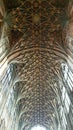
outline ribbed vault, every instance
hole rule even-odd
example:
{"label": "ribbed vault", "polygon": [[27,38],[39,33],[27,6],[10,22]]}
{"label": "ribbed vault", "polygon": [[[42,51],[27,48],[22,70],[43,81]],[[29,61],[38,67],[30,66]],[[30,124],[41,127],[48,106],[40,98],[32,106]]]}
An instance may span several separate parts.
{"label": "ribbed vault", "polygon": [[65,38],[63,34],[63,28],[65,24],[68,19],[68,17],[66,13],[67,5],[67,1],[64,2],[55,0],[31,0],[33,1],[27,0],[20,0],[16,1],[17,5],[14,3],[12,3],[13,7],[4,0],[7,12],[4,16],[3,22],[7,23],[8,29],[8,34],[10,42],[10,49],[7,55],[8,63],[11,64],[15,64],[16,68],[17,76],[13,87],[16,98],[15,111],[16,115],[17,113],[17,118],[16,120],[17,124],[15,130],[30,130],[30,128],[34,126],[39,124],[40,125],[46,127],[47,130],[54,130],[54,124],[56,117],[56,112],[57,100],[59,89],[59,80],[61,75],[60,73],[61,63],[63,62],[67,62],[67,58],[68,56],[65,44],[64,43]]}

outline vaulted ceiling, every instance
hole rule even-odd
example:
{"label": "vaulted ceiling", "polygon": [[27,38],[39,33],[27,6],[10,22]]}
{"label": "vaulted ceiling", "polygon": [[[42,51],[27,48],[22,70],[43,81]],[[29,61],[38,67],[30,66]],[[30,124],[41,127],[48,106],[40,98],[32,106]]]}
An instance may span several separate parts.
{"label": "vaulted ceiling", "polygon": [[58,80],[59,80],[61,75],[60,73],[61,63],[67,61],[68,54],[67,51],[67,47],[65,44],[66,28],[65,28],[69,19],[67,5],[68,7],[68,0],[30,0],[18,0],[12,1],[8,0],[4,0],[5,7],[5,11],[2,20],[1,24],[6,24],[7,28],[9,42],[9,46],[7,57],[9,64],[14,63],[17,67],[16,66],[17,75],[17,79],[14,83],[14,89],[16,93],[17,101],[16,109],[18,120],[18,126],[17,126],[19,130],[28,130],[33,126],[39,124],[46,127],[46,128],[50,130],[54,130],[54,120],[56,117],[56,110],[55,106],[59,104],[57,104],[57,99],[59,88],[59,84]]}

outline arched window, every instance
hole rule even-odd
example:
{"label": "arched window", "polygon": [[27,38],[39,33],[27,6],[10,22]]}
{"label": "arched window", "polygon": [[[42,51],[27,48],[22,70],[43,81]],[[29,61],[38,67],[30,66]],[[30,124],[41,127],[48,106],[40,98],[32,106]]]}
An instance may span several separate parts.
{"label": "arched window", "polygon": [[73,73],[71,69],[69,68],[67,64],[63,63],[62,65],[62,69],[63,79],[64,81],[68,86],[71,91],[73,90]]}
{"label": "arched window", "polygon": [[46,130],[46,128],[42,126],[38,125],[33,127],[32,126],[31,130]]}

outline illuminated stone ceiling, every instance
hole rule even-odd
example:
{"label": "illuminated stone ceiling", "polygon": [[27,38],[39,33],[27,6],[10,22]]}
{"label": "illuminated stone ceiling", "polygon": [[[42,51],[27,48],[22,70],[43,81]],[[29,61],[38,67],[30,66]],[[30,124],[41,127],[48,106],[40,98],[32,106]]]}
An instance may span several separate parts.
{"label": "illuminated stone ceiling", "polygon": [[[67,57],[67,54],[65,50],[65,46],[62,41],[62,31],[65,24],[68,19],[68,17],[66,13],[67,3],[65,2],[54,0],[28,0],[22,1],[24,0],[18,0],[18,4],[16,5],[12,3],[8,5],[8,4],[5,0],[6,10],[9,12],[4,16],[4,20],[8,25],[8,31],[11,31],[9,36],[10,44],[11,49],[9,50],[9,54],[7,55],[9,63],[15,63],[17,67],[18,78],[15,82],[14,90],[16,91],[17,101],[16,109],[17,115],[18,126],[16,126],[17,130],[28,130],[33,126],[39,124],[46,127],[47,129],[54,130],[54,119],[56,118],[55,111],[55,105],[57,104],[56,99],[58,92],[59,87],[57,81],[60,76],[60,65],[62,61],[66,61]],[[18,41],[16,44],[14,42]]]}

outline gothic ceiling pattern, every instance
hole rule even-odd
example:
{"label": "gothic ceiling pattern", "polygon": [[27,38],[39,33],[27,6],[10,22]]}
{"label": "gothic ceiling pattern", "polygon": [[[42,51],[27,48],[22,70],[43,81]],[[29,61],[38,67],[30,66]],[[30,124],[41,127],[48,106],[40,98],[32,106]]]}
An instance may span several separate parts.
{"label": "gothic ceiling pattern", "polygon": [[51,32],[51,33],[55,31],[56,29],[56,31],[60,28],[60,24],[58,22],[57,16],[59,16],[59,14],[63,11],[59,8],[60,9],[56,9],[55,5],[54,7],[53,4],[51,2],[47,1],[42,1],[38,0],[40,1],[26,1],[21,4],[21,6],[16,8],[15,10],[13,9],[11,13],[12,21],[13,26],[12,27],[13,30],[17,30],[23,33],[24,37],[30,39],[31,36],[31,41],[32,39],[35,43],[37,40],[37,42],[41,40],[43,41],[44,40],[48,40],[47,38],[51,37],[49,36],[49,32]]}
{"label": "gothic ceiling pattern", "polygon": [[54,119],[56,118],[55,111],[56,99],[58,92],[58,85],[57,80],[60,76],[60,66],[62,61],[66,61],[67,59],[67,54],[65,46],[62,40],[62,30],[68,19],[68,17],[65,10],[66,10],[68,1],[63,2],[59,0],[24,0],[18,0],[17,4],[12,2],[8,4],[6,0],[4,0],[7,12],[4,16],[3,21],[4,22],[8,25],[8,31],[9,31],[8,35],[10,42],[10,49],[7,55],[8,60],[9,64],[14,63],[17,67],[16,72],[17,70],[17,81],[15,81],[14,89],[16,93],[17,100],[16,109],[18,124],[18,129],[16,130],[28,130],[33,126],[39,124],[46,127],[47,129],[54,130]]}
{"label": "gothic ceiling pattern", "polygon": [[53,1],[39,0],[34,1],[36,0],[31,1],[27,0],[26,1],[20,0],[22,1],[17,2],[21,4],[15,8],[15,7],[11,9],[10,10],[11,6],[8,7],[10,7],[7,14],[6,15],[4,20],[8,22],[7,23],[10,27],[12,31],[17,33],[17,31],[21,34],[23,35],[24,39],[29,41],[29,42],[33,41],[34,43],[36,42],[40,42],[49,41],[51,36],[51,38],[57,33],[58,37],[59,35],[59,34],[62,29],[63,24],[65,24],[65,23],[68,18],[66,14],[65,7],[63,6],[66,6],[66,1],[65,3],[64,1],[62,6],[62,1],[59,1],[55,0],[57,1],[51,0]]}

